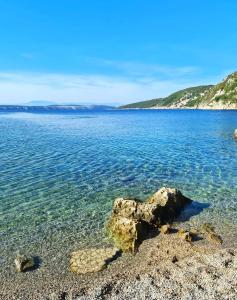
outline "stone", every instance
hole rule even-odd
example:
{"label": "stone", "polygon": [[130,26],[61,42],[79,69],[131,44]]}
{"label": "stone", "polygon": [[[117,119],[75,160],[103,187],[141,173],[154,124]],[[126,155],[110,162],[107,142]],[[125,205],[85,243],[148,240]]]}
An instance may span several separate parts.
{"label": "stone", "polygon": [[194,236],[198,236],[199,234],[199,230],[195,228],[191,228],[190,231],[190,233]]}
{"label": "stone", "polygon": [[101,271],[106,268],[108,264],[118,256],[119,252],[119,250],[115,248],[102,248],[98,249],[92,248],[93,249],[89,249],[79,250],[71,253],[70,259],[69,266],[70,271],[75,273],[79,275],[80,274],[94,273],[95,272]]}
{"label": "stone", "polygon": [[[106,230],[114,241],[116,246],[123,251],[128,252],[136,252],[140,244],[148,235],[152,227],[161,226],[167,222],[176,218],[186,204],[191,203],[191,200],[182,195],[182,193],[176,189],[166,188],[163,187],[145,202],[136,199],[118,198],[115,200],[111,216],[106,225]],[[162,229],[166,234],[170,230],[167,226]]]}
{"label": "stone", "polygon": [[15,259],[15,264],[17,273],[18,272],[24,272],[34,267],[35,266],[35,262],[33,257],[27,256],[23,254],[18,253]]}
{"label": "stone", "polygon": [[171,232],[171,228],[169,224],[164,224],[166,225],[162,225],[160,228],[160,232],[164,234],[169,234]]}
{"label": "stone", "polygon": [[235,129],[234,132],[234,136],[237,140],[237,129]]}
{"label": "stone", "polygon": [[201,233],[205,234],[214,233],[215,231],[215,227],[210,223],[204,223],[201,227],[200,232],[201,230]]}
{"label": "stone", "polygon": [[154,194],[148,199],[146,203],[153,207],[152,211],[153,217],[152,215],[151,221],[156,223],[163,224],[177,217],[184,207],[192,202],[190,199],[182,195],[182,194],[179,190],[171,188],[167,188],[163,187]]}
{"label": "stone", "polygon": [[207,238],[207,240],[215,244],[222,244],[223,242],[222,238],[218,235],[214,233],[209,233],[206,238]]}
{"label": "stone", "polygon": [[172,257],[172,260],[171,258],[172,263],[174,263],[178,262],[178,259],[176,255]]}
{"label": "stone", "polygon": [[121,216],[117,217],[113,216],[115,217],[111,218],[107,224],[107,228],[109,228],[109,232],[115,243],[116,247],[120,248],[122,251],[127,252],[136,252],[139,245],[144,238],[146,234],[146,232],[147,224],[143,224],[145,223],[132,218],[121,217]]}
{"label": "stone", "polygon": [[214,226],[210,223],[204,223],[201,227],[201,233],[205,236],[208,241],[213,243],[216,244],[222,244],[223,242],[222,238],[217,234],[216,234]]}
{"label": "stone", "polygon": [[142,203],[138,200],[132,199],[122,198],[118,198],[116,199],[115,199],[112,213],[115,215],[118,215],[122,217],[129,218],[133,218],[138,219],[138,215],[139,207]]}
{"label": "stone", "polygon": [[192,242],[193,238],[192,234],[188,231],[183,229],[180,229],[178,232],[178,236],[182,239],[188,242]]}

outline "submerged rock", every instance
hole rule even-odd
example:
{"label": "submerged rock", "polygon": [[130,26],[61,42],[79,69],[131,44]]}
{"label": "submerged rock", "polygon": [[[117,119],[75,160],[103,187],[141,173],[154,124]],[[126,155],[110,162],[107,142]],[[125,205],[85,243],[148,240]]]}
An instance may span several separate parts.
{"label": "submerged rock", "polygon": [[23,272],[28,270],[34,267],[35,266],[35,262],[33,257],[27,256],[23,254],[18,253],[15,259],[15,264],[17,273],[18,272]]}
{"label": "submerged rock", "polygon": [[102,248],[100,249],[87,249],[81,250],[74,252],[71,253],[70,264],[70,271],[79,274],[84,274],[96,272],[100,271],[106,268],[110,261],[111,262],[119,254],[119,250],[115,248]]}
{"label": "submerged rock", "polygon": [[[114,240],[117,247],[126,252],[135,252],[140,244],[147,236],[151,228],[156,226],[160,226],[168,221],[173,220],[181,211],[185,205],[189,204],[191,200],[183,196],[181,192],[175,189],[167,188],[162,188],[146,201],[142,203],[140,200],[132,199],[117,198],[114,203],[112,214],[106,226],[106,228],[110,235]],[[168,234],[169,227],[163,229]]]}

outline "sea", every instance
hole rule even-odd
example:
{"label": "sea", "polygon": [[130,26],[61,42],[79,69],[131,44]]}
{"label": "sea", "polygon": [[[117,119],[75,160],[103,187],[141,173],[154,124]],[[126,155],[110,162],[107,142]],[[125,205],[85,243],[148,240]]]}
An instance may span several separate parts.
{"label": "sea", "polygon": [[48,113],[0,113],[0,263],[4,263],[18,251],[36,254],[43,260],[47,257],[62,257],[74,250],[86,248],[105,246],[111,243],[104,230],[104,224],[109,217],[115,197],[129,197],[144,200],[163,186],[177,188],[186,196],[193,200],[193,204],[185,210],[177,221],[196,227],[206,222],[212,223],[223,237],[224,241],[233,242],[237,240],[237,142],[232,134],[237,126],[237,111],[177,110],[105,110],[105,111],[87,110],[74,112]]}

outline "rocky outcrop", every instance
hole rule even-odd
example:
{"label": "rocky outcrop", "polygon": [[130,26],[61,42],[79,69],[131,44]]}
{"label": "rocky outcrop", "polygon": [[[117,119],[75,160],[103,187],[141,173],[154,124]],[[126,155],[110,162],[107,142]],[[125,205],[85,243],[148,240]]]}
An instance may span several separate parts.
{"label": "rocky outcrop", "polygon": [[141,200],[119,198],[115,200],[111,216],[106,226],[106,228],[110,235],[114,240],[117,247],[126,252],[135,252],[140,244],[148,235],[152,227],[160,226],[176,218],[186,204],[191,203],[191,200],[182,195],[182,193],[176,189],[166,188],[163,187],[144,202],[139,201]]}
{"label": "rocky outcrop", "polygon": [[34,258],[29,256],[27,256],[23,254],[18,253],[15,259],[15,264],[17,273],[18,272],[24,272],[33,268],[34,268],[35,264]]}
{"label": "rocky outcrop", "polygon": [[116,258],[119,253],[119,250],[115,248],[102,248],[100,249],[87,249],[81,250],[74,252],[71,253],[70,264],[70,271],[79,274],[84,274],[96,272],[100,271],[106,268],[109,262]]}

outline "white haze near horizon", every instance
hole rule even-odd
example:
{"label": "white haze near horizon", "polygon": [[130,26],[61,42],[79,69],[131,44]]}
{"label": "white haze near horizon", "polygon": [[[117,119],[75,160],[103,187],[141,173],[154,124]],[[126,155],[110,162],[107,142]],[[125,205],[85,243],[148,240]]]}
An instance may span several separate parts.
{"label": "white haze near horizon", "polygon": [[151,77],[141,77],[137,78],[95,75],[82,75],[68,74],[46,73],[12,72],[0,72],[0,104],[5,105],[18,104],[20,105],[35,102],[47,102],[53,104],[92,104],[115,105],[120,105],[140,101],[163,97],[184,88],[205,84],[211,84],[217,80],[213,78],[204,80],[191,81],[180,78],[174,79],[159,79]]}

